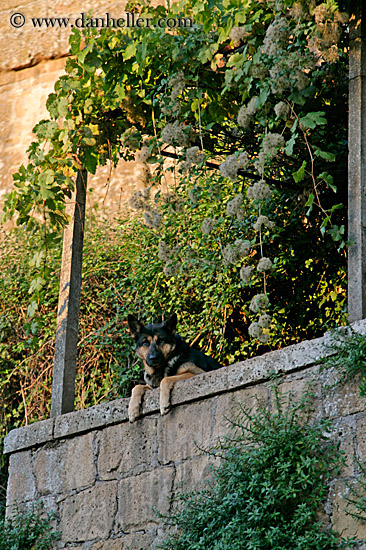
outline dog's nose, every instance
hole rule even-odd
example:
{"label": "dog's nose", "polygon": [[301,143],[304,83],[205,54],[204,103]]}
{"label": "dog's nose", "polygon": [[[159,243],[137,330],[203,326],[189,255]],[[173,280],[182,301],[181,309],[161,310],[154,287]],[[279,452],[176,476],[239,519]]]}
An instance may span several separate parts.
{"label": "dog's nose", "polygon": [[158,350],[157,350],[155,346],[151,346],[147,358],[148,363],[152,365],[158,363],[160,358],[160,354]]}

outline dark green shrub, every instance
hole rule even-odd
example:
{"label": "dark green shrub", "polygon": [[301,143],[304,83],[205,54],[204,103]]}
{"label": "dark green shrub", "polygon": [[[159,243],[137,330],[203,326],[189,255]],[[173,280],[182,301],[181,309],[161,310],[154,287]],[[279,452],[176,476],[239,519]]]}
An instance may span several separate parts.
{"label": "dark green shrub", "polygon": [[343,460],[341,452],[325,438],[330,427],[328,421],[322,421],[317,424],[305,425],[302,419],[305,403],[291,404],[288,409],[283,409],[283,400],[277,395],[277,410],[273,411],[263,407],[255,413],[243,407],[234,424],[234,433],[232,437],[225,438],[212,453],[221,458],[220,465],[215,469],[210,488],[200,492],[179,495],[177,511],[165,520],[167,525],[176,527],[178,532],[161,545],[164,550],[286,550],[329,550],[343,548],[351,542],[340,538],[332,529],[324,527],[319,521],[318,513],[328,493],[327,481],[336,474]]}
{"label": "dark green shrub", "polygon": [[52,518],[50,514],[43,515],[41,506],[35,506],[24,512],[19,511],[9,519],[0,519],[0,550],[50,550],[52,547],[52,542],[59,538],[58,532],[53,531],[50,523]]}
{"label": "dark green shrub", "polygon": [[343,383],[355,379],[355,377],[360,377],[359,389],[361,397],[366,397],[366,335],[357,333],[350,326],[346,332],[334,332],[332,335],[332,342],[330,348],[335,353],[321,362],[325,368],[334,366],[339,376],[339,383]]}

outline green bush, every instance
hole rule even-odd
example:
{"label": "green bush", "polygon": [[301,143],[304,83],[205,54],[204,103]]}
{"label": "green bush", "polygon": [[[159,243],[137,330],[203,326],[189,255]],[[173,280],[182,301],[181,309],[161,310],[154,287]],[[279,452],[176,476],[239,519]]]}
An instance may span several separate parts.
{"label": "green bush", "polygon": [[339,379],[337,383],[343,384],[348,381],[353,380],[357,377],[360,377],[359,389],[361,397],[366,397],[366,335],[356,333],[350,326],[345,333],[337,332],[333,332],[332,337],[332,342],[329,350],[336,352],[321,362],[325,368],[329,368],[334,367],[339,375]]}
{"label": "green bush", "polygon": [[51,550],[53,541],[59,539],[59,534],[52,530],[51,523],[52,515],[49,514],[43,515],[41,506],[33,506],[32,508],[24,512],[19,511],[9,519],[0,519],[0,550]]}
{"label": "green bush", "polygon": [[351,543],[320,523],[318,513],[328,494],[327,482],[338,473],[343,460],[342,453],[325,437],[331,426],[324,420],[312,425],[306,425],[303,418],[307,405],[306,400],[285,407],[284,397],[276,393],[277,409],[260,408],[257,413],[243,407],[233,424],[234,434],[226,438],[212,451],[214,456],[220,458],[220,464],[215,470],[209,488],[199,492],[178,495],[177,511],[164,519],[167,525],[177,530],[161,547],[165,550],[286,550],[328,550],[344,548]]}

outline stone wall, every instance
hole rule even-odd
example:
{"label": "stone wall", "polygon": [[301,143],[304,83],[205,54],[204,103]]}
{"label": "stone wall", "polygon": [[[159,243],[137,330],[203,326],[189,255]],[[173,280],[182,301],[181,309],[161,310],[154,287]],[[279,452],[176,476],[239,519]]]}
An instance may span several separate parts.
{"label": "stone wall", "polygon": [[[271,373],[282,373],[281,391],[300,397],[310,382],[316,396],[314,418],[330,418],[333,423],[333,438],[345,453],[347,461],[338,478],[331,484],[324,519],[343,535],[354,535],[359,539],[366,538],[366,527],[344,514],[346,485],[356,479],[359,472],[357,461],[366,461],[366,401],[359,397],[357,380],[347,385],[331,387],[336,376],[332,369],[320,371],[318,358],[333,354],[329,349],[330,337],[327,333],[323,338],[305,342],[177,383],[173,391],[171,413],[161,418],[159,412],[159,390],[146,393],[142,418],[132,425],[127,420],[128,399],[121,399],[47,420],[10,432],[5,441],[5,452],[11,456],[7,500],[9,514],[17,503],[21,508],[39,499],[47,509],[56,512],[55,526],[61,531],[61,539],[56,548],[66,547],[81,550],[154,549],[164,535],[154,510],[159,509],[163,514],[170,511],[176,491],[201,487],[209,476],[212,459],[200,454],[198,447],[210,447],[220,437],[230,432],[227,417],[234,415],[238,401],[253,407],[259,403],[271,406],[273,391],[270,379]],[[356,331],[366,334],[366,320],[353,325]]]}
{"label": "stone wall", "polygon": [[[55,83],[63,71],[68,50],[68,41],[71,30],[71,25],[67,28],[34,28],[30,18],[51,17],[69,17],[72,22],[83,12],[87,14],[91,9],[94,17],[106,17],[106,12],[115,17],[123,16],[126,0],[119,1],[103,0],[84,1],[74,0],[25,0],[20,3],[13,0],[1,0],[0,5],[0,49],[2,53],[0,64],[0,206],[4,194],[13,188],[12,174],[18,171],[21,164],[27,162],[27,150],[33,138],[32,129],[41,120],[48,117],[46,102],[48,95],[53,91]],[[115,169],[108,165],[98,169],[96,175],[89,178],[88,186],[94,190],[88,197],[89,206],[98,205],[100,213],[106,218],[122,211],[133,190],[139,185],[139,172],[134,162],[121,162]],[[15,29],[10,22],[11,16],[19,12],[25,16],[25,25]]]}

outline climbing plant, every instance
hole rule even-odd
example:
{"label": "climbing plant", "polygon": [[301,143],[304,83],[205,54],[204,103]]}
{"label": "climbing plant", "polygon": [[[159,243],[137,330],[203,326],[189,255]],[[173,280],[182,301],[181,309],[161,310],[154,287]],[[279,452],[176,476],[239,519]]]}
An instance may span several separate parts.
{"label": "climbing plant", "polygon": [[[246,300],[237,307],[227,302],[226,320],[234,313],[244,319],[250,336],[265,344],[269,341],[274,319],[278,320],[282,309],[271,282],[291,269],[294,240],[299,239],[307,249],[291,276],[297,278],[296,270],[311,272],[317,249],[332,257],[333,279],[343,280],[341,264],[344,259],[344,210],[340,185],[346,169],[346,111],[340,107],[346,102],[347,6],[331,0],[322,3],[287,0],[262,2],[227,0],[183,0],[168,7],[132,2],[126,9],[141,20],[140,26],[102,29],[90,13],[83,31],[73,29],[65,75],[58,80],[46,104],[51,118],[39,122],[34,129],[36,138],[29,148],[29,164],[14,175],[15,190],[7,196],[4,216],[18,216],[17,223],[26,226],[31,235],[43,234],[43,245],[31,260],[35,269],[29,290],[32,297],[28,312],[31,317],[37,311],[51,268],[47,252],[60,238],[60,230],[66,222],[65,202],[71,195],[77,170],[84,168],[94,174],[99,165],[137,158],[141,168],[141,188],[131,197],[130,206],[137,211],[155,236],[155,257],[164,261],[164,278],[172,281],[179,275],[191,281],[203,269],[212,273],[213,284],[236,281],[237,293]],[[342,310],[343,284],[334,283],[327,296]],[[173,214],[179,217],[181,230],[171,220]],[[173,182],[165,186],[167,173]]]}

